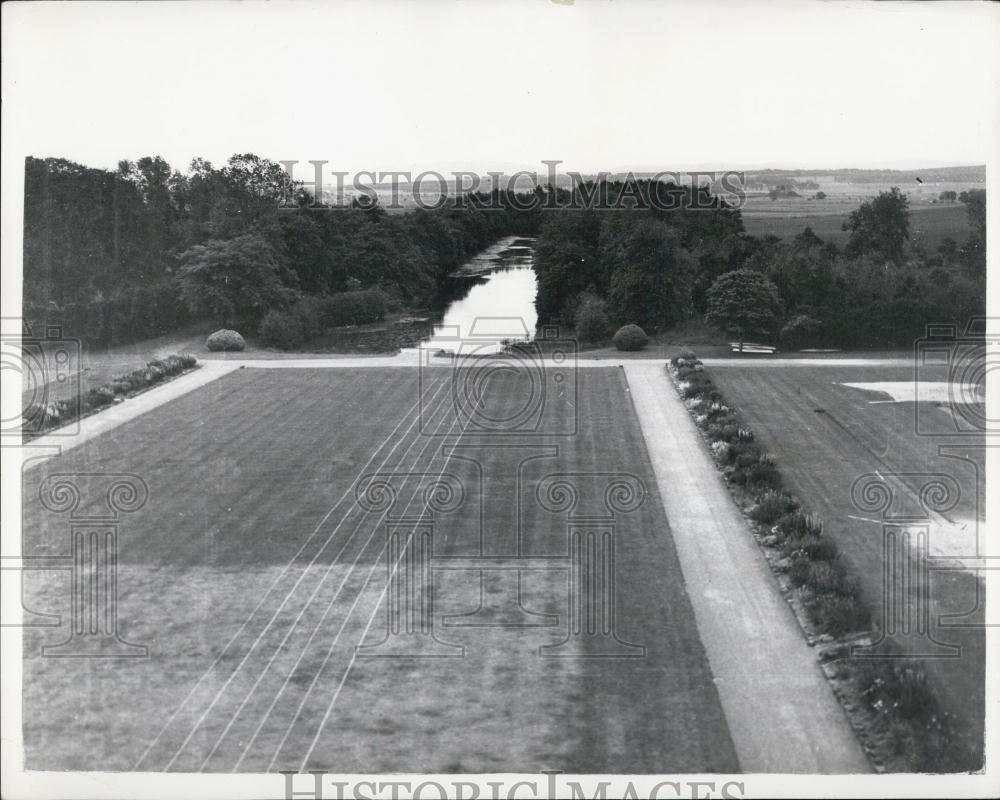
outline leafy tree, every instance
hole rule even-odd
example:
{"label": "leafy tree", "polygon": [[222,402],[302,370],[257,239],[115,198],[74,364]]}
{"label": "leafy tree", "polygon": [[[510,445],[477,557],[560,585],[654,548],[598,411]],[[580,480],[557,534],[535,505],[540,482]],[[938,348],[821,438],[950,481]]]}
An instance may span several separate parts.
{"label": "leafy tree", "polygon": [[776,287],[761,273],[746,269],[741,269],[721,275],[709,290],[706,322],[738,337],[741,353],[745,337],[752,334],[771,335],[782,311],[782,303]]}
{"label": "leafy tree", "polygon": [[893,187],[887,192],[883,192],[851,213],[848,220],[843,224],[842,229],[851,233],[845,249],[847,255],[853,257],[866,254],[898,264],[904,260],[906,241],[909,237],[909,217],[908,200],[898,187]]}
{"label": "leafy tree", "polygon": [[620,320],[627,320],[654,330],[675,324],[689,316],[692,307],[691,292],[695,262],[687,249],[682,246],[679,233],[666,223],[653,218],[622,218],[617,235],[608,237],[602,246],[602,260],[611,276],[608,297],[614,316]]}
{"label": "leafy tree", "polygon": [[571,315],[563,319],[563,312],[568,310],[569,302],[592,286],[599,296],[607,292],[607,282],[599,255],[599,241],[602,225],[594,211],[554,211],[546,217],[534,254],[534,264],[538,285],[536,308],[542,321],[559,321],[569,324],[573,322]]}
{"label": "leafy tree", "polygon": [[269,310],[286,306],[298,293],[288,286],[293,277],[282,266],[278,253],[265,237],[252,233],[229,240],[211,240],[203,245],[196,245],[180,256],[181,266],[178,277],[182,297],[192,313],[210,318],[225,326],[258,319]]}
{"label": "leafy tree", "polygon": [[601,298],[585,292],[578,301],[574,318],[574,328],[577,338],[584,342],[598,342],[607,338],[611,331],[611,325],[607,311],[607,303]]}

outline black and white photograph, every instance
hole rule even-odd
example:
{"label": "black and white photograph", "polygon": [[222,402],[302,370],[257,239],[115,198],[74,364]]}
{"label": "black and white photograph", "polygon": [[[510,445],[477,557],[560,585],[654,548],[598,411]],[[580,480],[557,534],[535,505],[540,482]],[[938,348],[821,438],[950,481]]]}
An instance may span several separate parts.
{"label": "black and white photograph", "polygon": [[987,194],[1000,190],[1000,3],[738,0],[212,0],[15,2],[2,5],[2,788],[3,798],[337,798],[341,800],[1000,796],[1000,399],[999,221]]}

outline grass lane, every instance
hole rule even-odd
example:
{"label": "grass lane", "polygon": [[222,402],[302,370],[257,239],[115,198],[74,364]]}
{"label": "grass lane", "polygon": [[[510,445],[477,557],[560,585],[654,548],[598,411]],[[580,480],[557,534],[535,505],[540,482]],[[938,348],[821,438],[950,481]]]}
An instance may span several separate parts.
{"label": "grass lane", "polygon": [[[30,629],[25,636],[25,734],[30,768],[259,770],[303,766],[343,770],[532,770],[550,766],[576,771],[712,772],[737,767],[620,369],[581,370],[577,394],[555,399],[578,402],[582,426],[575,436],[515,437],[506,449],[460,431],[450,413],[450,369],[433,370],[434,383],[423,386],[436,411],[428,423],[453,433],[451,438],[420,436],[414,409],[418,388],[415,369],[241,370],[128,423],[25,475],[25,554],[58,554],[67,550],[66,520],[41,511],[33,497],[39,481],[49,472],[134,472],[150,485],[150,502],[122,523],[120,613],[124,638],[150,645],[151,658],[134,663],[39,659],[39,644],[61,637]],[[620,639],[645,645],[645,659],[538,658],[539,648],[566,638],[567,571],[558,569],[518,573],[467,570],[444,573],[436,585],[435,626],[449,642],[466,647],[464,659],[356,659],[355,645],[376,643],[384,634],[386,581],[382,519],[353,505],[352,488],[360,473],[380,469],[457,474],[469,490],[462,512],[439,517],[434,555],[511,554],[558,555],[567,551],[566,517],[539,507],[534,489],[549,472],[595,471],[636,474],[653,493],[636,513],[623,516],[618,524],[617,622]],[[445,627],[444,621],[509,592],[512,573],[523,605],[540,621],[558,615],[559,627]],[[522,386],[501,376],[490,380],[482,398],[490,415],[511,417],[524,401]],[[66,613],[57,577],[41,576],[25,592],[32,608]],[[419,509],[422,484],[414,480],[399,496]],[[440,450],[442,442],[467,444],[461,459]],[[530,458],[516,471],[521,446]]]}
{"label": "grass lane", "polygon": [[[954,477],[962,491],[961,499],[947,517],[966,527],[964,533],[951,526],[931,528],[932,555],[937,535],[947,547],[936,551],[962,555],[974,555],[977,531],[984,536],[982,509],[977,509],[977,493],[984,491],[973,463],[983,466],[983,452],[974,446],[983,442],[967,438],[925,437],[914,435],[914,403],[871,403],[882,396],[842,386],[842,382],[913,381],[912,369],[818,367],[764,368],[712,367],[711,374],[727,401],[743,411],[752,429],[770,452],[774,453],[789,487],[824,518],[826,533],[835,539],[850,569],[861,578],[863,591],[877,618],[881,618],[883,555],[882,527],[877,516],[855,508],[850,495],[853,482],[865,473],[915,473],[914,477],[900,481],[899,487],[915,492],[923,482],[920,473],[943,473]],[[964,571],[931,571],[929,590],[932,603],[932,634],[938,641],[962,647],[960,659],[927,660],[928,672],[946,708],[959,717],[966,735],[981,741],[984,715],[985,647],[982,624],[981,581]],[[936,622],[941,614],[958,614],[969,627],[944,627]],[[940,457],[937,446],[947,443],[960,445],[956,452],[971,461]],[[919,410],[930,414],[944,432],[951,423],[943,411],[928,406]],[[895,514],[915,506],[915,499],[903,492],[891,509]]]}

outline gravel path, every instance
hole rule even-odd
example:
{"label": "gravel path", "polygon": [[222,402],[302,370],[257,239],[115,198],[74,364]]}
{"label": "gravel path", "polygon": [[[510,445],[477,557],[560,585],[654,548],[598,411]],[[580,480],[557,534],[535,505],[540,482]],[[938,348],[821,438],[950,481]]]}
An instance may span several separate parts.
{"label": "gravel path", "polygon": [[848,773],[871,772],[862,749],[755,542],[662,365],[632,361],[624,367],[697,620],[742,770],[751,773]]}

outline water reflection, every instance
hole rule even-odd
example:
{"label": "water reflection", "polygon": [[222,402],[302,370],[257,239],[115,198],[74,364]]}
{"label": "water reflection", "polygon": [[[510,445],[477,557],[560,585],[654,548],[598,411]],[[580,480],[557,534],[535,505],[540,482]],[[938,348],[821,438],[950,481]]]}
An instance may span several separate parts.
{"label": "water reflection", "polygon": [[462,353],[493,353],[501,351],[505,341],[532,340],[537,322],[537,314],[534,303],[537,289],[536,278],[532,265],[533,240],[516,237],[507,237],[468,261],[450,278],[456,285],[457,296],[447,307],[440,323],[434,326],[432,336],[419,345],[423,349]]}

